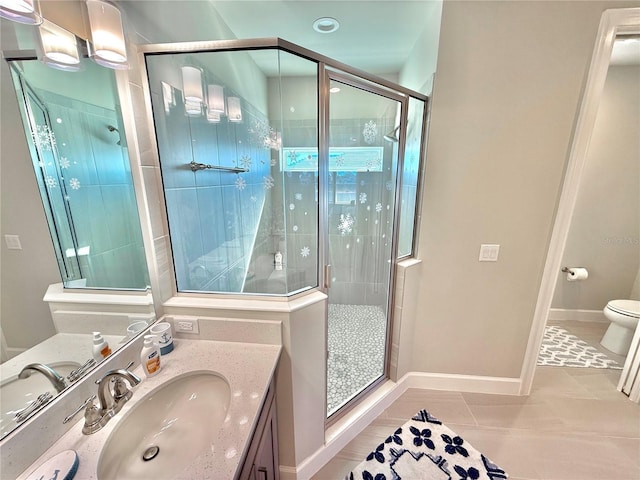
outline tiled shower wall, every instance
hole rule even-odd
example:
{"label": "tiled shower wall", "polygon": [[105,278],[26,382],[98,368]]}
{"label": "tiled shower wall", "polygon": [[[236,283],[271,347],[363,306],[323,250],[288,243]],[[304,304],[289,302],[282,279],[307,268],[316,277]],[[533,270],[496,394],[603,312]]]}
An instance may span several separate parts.
{"label": "tiled shower wall", "polygon": [[[124,135],[108,129],[109,124],[122,132],[116,112],[105,108],[44,91],[38,91],[40,96],[46,104],[52,120],[52,129],[55,135],[59,162],[66,186],[66,192],[79,247],[90,246],[89,254],[79,256],[80,265],[87,279],[87,287],[111,287],[144,289],[149,283],[134,189]],[[84,136],[77,136],[78,131],[86,132]]]}

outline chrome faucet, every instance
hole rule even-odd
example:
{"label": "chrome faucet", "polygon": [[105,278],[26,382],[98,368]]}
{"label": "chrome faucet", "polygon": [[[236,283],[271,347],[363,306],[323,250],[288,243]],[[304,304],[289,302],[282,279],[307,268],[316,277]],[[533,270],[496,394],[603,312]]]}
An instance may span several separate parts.
{"label": "chrome faucet", "polygon": [[55,370],[47,365],[40,363],[33,363],[24,367],[19,374],[17,378],[25,379],[31,376],[33,370],[42,373],[52,384],[58,393],[63,391],[67,386],[65,379]]}
{"label": "chrome faucet", "polygon": [[[131,387],[136,387],[142,380],[126,368],[122,369],[112,370],[108,372],[100,379],[96,382],[98,387],[99,413],[104,419],[107,415],[109,419],[119,412],[124,404],[130,399],[133,393],[126,385],[125,380],[129,383]],[[115,379],[113,395],[109,386],[112,378]]]}
{"label": "chrome faucet", "polygon": [[[63,423],[67,423],[78,413],[84,409],[85,422],[81,432],[86,435],[97,432],[109,422],[122,408],[125,403],[132,397],[133,393],[127,385],[127,381],[132,388],[141,382],[140,378],[128,370],[133,365],[133,361],[126,368],[108,371],[103,377],[96,381],[98,388],[98,394],[99,406],[93,403],[97,395],[92,395],[74,412],[64,419]],[[110,388],[111,379],[114,379],[113,394]]]}

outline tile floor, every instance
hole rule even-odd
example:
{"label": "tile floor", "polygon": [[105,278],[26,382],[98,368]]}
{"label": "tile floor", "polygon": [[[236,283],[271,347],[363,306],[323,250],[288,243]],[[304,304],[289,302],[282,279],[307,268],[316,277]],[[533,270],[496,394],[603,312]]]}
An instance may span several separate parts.
{"label": "tile floor", "polygon": [[[313,480],[340,480],[392,431],[421,409],[426,409],[510,474],[513,480],[640,480],[640,408],[615,389],[620,374],[619,370],[554,367],[538,367],[531,395],[526,397],[409,389],[365,429],[359,437],[351,442],[314,476]],[[597,348],[606,324],[587,324],[583,322],[562,322],[563,327]],[[607,352],[614,359],[623,363],[624,359]]]}

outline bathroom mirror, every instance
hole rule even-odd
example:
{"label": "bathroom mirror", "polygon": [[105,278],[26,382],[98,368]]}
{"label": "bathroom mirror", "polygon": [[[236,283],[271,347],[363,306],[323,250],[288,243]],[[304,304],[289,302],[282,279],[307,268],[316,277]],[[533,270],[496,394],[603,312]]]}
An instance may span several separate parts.
{"label": "bathroom mirror", "polygon": [[[0,391],[2,398],[1,439],[24,421],[14,415],[29,406],[47,391],[55,398],[64,388],[56,388],[40,368],[31,369],[29,378],[17,378],[26,365],[37,363],[49,365],[64,377],[92,358],[92,331],[100,331],[114,352],[141,330],[127,328],[133,323],[143,329],[155,319],[138,211],[114,72],[84,58],[80,71],[69,72],[52,69],[33,57],[24,60],[17,52],[2,52],[2,167],[1,171],[2,243],[2,289]],[[22,403],[12,404],[12,396],[19,396]],[[77,380],[66,378],[67,387]]]}

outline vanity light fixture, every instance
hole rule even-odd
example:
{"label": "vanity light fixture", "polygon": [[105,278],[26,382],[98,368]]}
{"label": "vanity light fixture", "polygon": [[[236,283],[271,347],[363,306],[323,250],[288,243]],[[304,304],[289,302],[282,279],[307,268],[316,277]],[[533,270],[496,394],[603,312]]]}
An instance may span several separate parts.
{"label": "vanity light fixture", "polygon": [[206,114],[206,118],[207,122],[212,123],[218,123],[222,120],[221,119],[220,113],[212,111],[209,106],[208,108],[207,106]]}
{"label": "vanity light fixture", "polygon": [[192,111],[197,103],[199,109],[204,102],[202,84],[202,73],[200,69],[192,66],[183,66],[181,69],[182,73],[183,87],[183,91],[185,106],[190,105]]}
{"label": "vanity light fixture", "polygon": [[228,120],[231,122],[238,123],[242,122],[242,114],[240,98],[238,97],[227,97],[228,116]]}
{"label": "vanity light fixture", "polygon": [[207,101],[208,111],[214,112],[222,115],[225,111],[225,103],[224,99],[223,88],[221,85],[209,84],[207,87]]}
{"label": "vanity light fixture", "polygon": [[36,11],[35,4],[35,0],[0,0],[0,17],[23,24],[36,25],[40,25],[43,20],[42,16]]}
{"label": "vanity light fixture", "polygon": [[87,10],[89,19],[91,34],[91,42],[89,42],[89,53],[92,59],[97,63],[103,66],[114,69],[128,69],[126,46],[124,35],[120,10],[114,5],[108,2],[100,0],[86,0]]}
{"label": "vanity light fixture", "polygon": [[334,18],[330,17],[320,17],[314,21],[313,25],[313,29],[317,32],[322,33],[332,33],[338,30],[340,25],[338,21]]}
{"label": "vanity light fixture", "polygon": [[186,99],[185,100],[185,112],[187,116],[202,116],[202,102]]}
{"label": "vanity light fixture", "polygon": [[46,65],[60,70],[69,71],[78,71],[80,68],[80,59],[76,37],[74,34],[45,19],[44,18],[42,23],[38,28],[43,54],[42,60]]}

